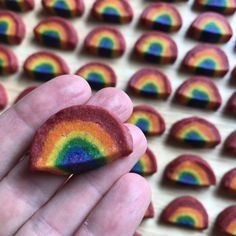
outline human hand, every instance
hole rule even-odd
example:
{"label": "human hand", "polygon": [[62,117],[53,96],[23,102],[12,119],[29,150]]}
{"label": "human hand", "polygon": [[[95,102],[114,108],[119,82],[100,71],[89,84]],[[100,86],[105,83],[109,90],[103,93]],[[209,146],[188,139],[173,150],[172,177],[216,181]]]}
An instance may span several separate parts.
{"label": "human hand", "polygon": [[28,166],[28,158],[25,154],[37,129],[53,114],[66,107],[85,103],[104,107],[117,116],[124,123],[132,113],[133,104],[125,93],[115,88],[109,88],[101,90],[91,97],[91,89],[85,80],[73,75],[67,75],[59,77],[44,84],[22,99],[11,108],[0,116],[0,151],[1,160],[0,171],[0,236],[68,236],[72,235],[79,236],[131,236],[139,224],[150,201],[150,190],[146,181],[138,175],[129,173],[130,170],[145,151],[147,146],[146,140],[143,134],[137,127],[126,124],[133,139],[133,153],[126,157],[94,171],[80,175],[72,176],[69,180],[65,177],[36,172],[30,172]]}

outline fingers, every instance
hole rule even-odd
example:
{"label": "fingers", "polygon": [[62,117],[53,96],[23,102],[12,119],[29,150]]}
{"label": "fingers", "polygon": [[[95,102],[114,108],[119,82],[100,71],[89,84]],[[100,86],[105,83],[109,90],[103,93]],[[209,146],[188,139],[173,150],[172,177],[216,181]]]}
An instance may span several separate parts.
{"label": "fingers", "polygon": [[0,127],[1,153],[0,179],[10,170],[29,145],[35,132],[38,127],[47,120],[49,116],[64,108],[72,105],[85,103],[91,97],[91,90],[87,82],[83,79],[77,76],[71,75],[64,75],[56,78],[44,84],[22,99],[16,104],[2,115],[0,117]]}
{"label": "fingers", "polygon": [[[142,132],[137,127],[128,125],[129,129],[133,139],[134,151],[130,156],[118,160],[111,164],[90,173],[78,176],[73,176],[59,193],[58,193],[26,223],[17,235],[29,235],[30,232],[34,231],[36,236],[37,234],[46,235],[51,229],[55,234],[59,232],[60,235],[71,235],[84,220],[97,203],[103,196],[120,177],[128,172],[129,172],[141,155],[145,152],[147,145],[146,140]],[[54,232],[56,228],[58,232]]]}
{"label": "fingers", "polygon": [[121,236],[119,235],[128,236],[132,236],[140,223],[147,208],[150,201],[150,189],[146,180],[142,177],[135,174],[127,174],[122,177],[117,182],[105,196],[97,206],[93,210],[84,223],[81,227],[75,234],[75,236],[101,235],[104,236]]}
{"label": "fingers", "polygon": [[[0,227],[0,235],[4,233],[4,235],[13,235],[16,230],[43,205],[48,201],[62,184],[66,178],[42,173],[33,173],[28,171],[27,159],[17,164],[15,168],[4,178],[0,185],[0,205],[5,207],[1,210],[7,213],[0,215],[0,221],[4,227]],[[100,98],[95,96],[97,103],[101,106],[108,109],[115,114],[117,114],[120,119],[125,119],[116,112],[116,108],[111,105],[112,102],[109,96],[106,99],[106,94],[104,94],[104,97]],[[120,100],[120,107],[127,107],[128,110],[132,110],[127,105],[130,100],[125,99],[122,92],[117,89],[114,92],[114,96],[118,96],[121,95],[122,100]],[[103,102],[100,101],[101,98]]]}
{"label": "fingers", "polygon": [[115,92],[118,90],[115,88],[106,88],[97,92],[95,96],[91,97],[89,101],[88,100],[88,104],[93,105],[103,106],[104,103],[108,104],[107,105],[107,109],[111,111],[115,111],[118,116],[123,122],[127,120],[130,116],[132,114],[133,108],[133,104],[131,100],[127,94],[121,90],[120,91],[119,93]]}

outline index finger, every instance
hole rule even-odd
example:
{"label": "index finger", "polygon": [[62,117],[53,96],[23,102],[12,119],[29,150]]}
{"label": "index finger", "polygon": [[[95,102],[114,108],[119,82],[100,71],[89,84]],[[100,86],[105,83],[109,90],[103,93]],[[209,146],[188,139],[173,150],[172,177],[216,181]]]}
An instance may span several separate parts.
{"label": "index finger", "polygon": [[71,75],[65,75],[56,78],[44,84],[22,99],[10,109],[0,116],[0,124],[1,128],[0,130],[1,152],[0,179],[4,177],[22,155],[29,145],[37,128],[48,119],[49,116],[64,108],[69,106],[82,104],[88,101],[91,95],[91,90],[87,82],[79,76]]}

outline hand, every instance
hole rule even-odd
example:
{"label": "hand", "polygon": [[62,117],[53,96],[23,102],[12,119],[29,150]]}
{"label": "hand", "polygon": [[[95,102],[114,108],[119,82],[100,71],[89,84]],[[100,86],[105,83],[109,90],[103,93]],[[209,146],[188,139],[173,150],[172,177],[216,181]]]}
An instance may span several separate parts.
{"label": "hand", "polygon": [[129,129],[133,139],[133,153],[127,157],[123,158],[97,170],[82,175],[72,176],[69,180],[65,177],[44,173],[30,172],[28,166],[28,158],[25,154],[30,145],[32,139],[37,128],[43,124],[51,115],[66,107],[86,103],[104,107],[117,116],[124,122],[131,114],[133,106],[131,101],[125,93],[115,88],[109,88],[101,90],[91,97],[91,89],[85,80],[73,75],[67,75],[59,77],[44,84],[22,99],[11,108],[0,116],[0,156],[1,160],[0,171],[0,236],[68,236],[72,235],[79,236],[131,236],[137,228],[150,201],[150,190],[148,184],[142,177],[129,172],[141,155],[145,152],[147,145],[145,137],[139,129],[134,126],[126,124]]}

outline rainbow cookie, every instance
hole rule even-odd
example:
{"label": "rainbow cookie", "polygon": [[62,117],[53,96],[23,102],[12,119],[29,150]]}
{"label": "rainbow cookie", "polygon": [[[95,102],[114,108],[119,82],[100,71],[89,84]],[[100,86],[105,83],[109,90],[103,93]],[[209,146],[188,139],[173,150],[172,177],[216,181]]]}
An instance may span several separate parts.
{"label": "rainbow cookie", "polygon": [[145,219],[147,219],[154,218],[154,214],[155,214],[154,210],[153,203],[151,202],[148,207],[145,213],[144,218]]}
{"label": "rainbow cookie", "polygon": [[236,8],[236,4],[235,0],[195,0],[194,4],[196,8],[200,9],[201,10],[213,11],[221,13],[227,15],[232,14],[235,12]]}
{"label": "rainbow cookie", "polygon": [[204,42],[215,43],[225,43],[229,41],[232,36],[233,32],[231,27],[227,19],[223,16],[217,13],[209,12],[205,13],[203,13],[196,18],[190,26],[188,32],[188,36],[194,39],[199,40]]}
{"label": "rainbow cookie", "polygon": [[15,73],[18,69],[18,60],[14,52],[11,50],[7,48],[0,45],[0,75],[5,74],[10,74]]}
{"label": "rainbow cookie", "polygon": [[93,89],[97,89],[98,90],[105,87],[114,87],[116,86],[117,78],[115,73],[112,68],[108,65],[103,63],[97,62],[91,62],[81,67],[76,73],[76,75],[78,75],[84,78],[90,85]]}
{"label": "rainbow cookie", "polygon": [[152,4],[147,7],[143,12],[141,16],[141,24],[147,28],[149,29],[158,30],[166,32],[172,32],[177,31],[181,28],[182,24],[182,20],[181,16],[178,11],[173,5],[166,3],[155,3],[157,4]]}
{"label": "rainbow cookie", "polygon": [[166,75],[159,70],[158,69],[150,68],[144,68],[135,73],[130,80],[128,86],[130,90],[136,94],[143,95],[141,96],[148,97],[153,97],[161,99],[167,99],[171,93],[172,89],[171,90],[171,85]]}
{"label": "rainbow cookie", "polygon": [[149,135],[162,135],[165,130],[165,124],[164,120],[160,114],[152,107],[148,105],[139,105],[134,107],[133,112],[131,116],[128,120],[127,122],[137,126],[138,127],[142,130],[144,134]]}
{"label": "rainbow cookie", "polygon": [[19,15],[13,12],[9,11],[5,11],[1,10],[0,13],[0,43],[4,43],[12,45],[16,45],[20,44],[25,36],[25,25],[23,21]]}
{"label": "rainbow cookie", "polygon": [[224,148],[227,152],[236,157],[236,130],[232,132],[227,138],[224,144]]}
{"label": "rainbow cookie", "polygon": [[95,19],[106,22],[117,23],[128,23],[132,21],[133,17],[133,11],[128,1],[126,0],[96,0],[92,8],[92,15],[93,15]]}
{"label": "rainbow cookie", "polygon": [[170,131],[170,138],[180,143],[185,143],[190,145],[193,147],[201,147],[212,148],[219,144],[221,142],[221,138],[219,132],[215,126],[213,124],[202,118],[196,117],[189,117],[191,118],[186,118],[179,121],[175,123],[172,127]]}
{"label": "rainbow cookie", "polygon": [[208,215],[203,205],[196,199],[190,196],[184,196],[176,199],[170,203],[169,204],[163,211],[161,215],[161,220],[166,223],[174,224],[183,227],[190,228],[194,229],[201,230],[208,228]]}
{"label": "rainbow cookie", "polygon": [[126,47],[125,39],[124,38],[122,34],[117,30],[113,28],[107,27],[98,27],[100,28],[96,28],[90,32],[87,36],[85,40],[85,48],[89,54],[105,57],[112,58],[116,58],[120,57],[124,54]]}
{"label": "rainbow cookie", "polygon": [[227,103],[226,108],[227,111],[232,115],[236,116],[236,92],[234,92],[231,96]]}
{"label": "rainbow cookie", "polygon": [[228,207],[221,212],[218,216],[216,220],[216,228],[220,230],[219,231],[225,234],[235,236],[236,234],[236,205]]}
{"label": "rainbow cookie", "polygon": [[177,90],[175,96],[176,100],[181,104],[194,107],[200,108],[204,108],[210,110],[217,110],[220,106],[222,102],[222,99],[218,89],[214,83],[209,79],[205,77],[193,77],[183,83]]}
{"label": "rainbow cookie", "polygon": [[222,179],[221,184],[221,185],[224,189],[233,193],[236,193],[236,168],[232,169],[225,174]]}
{"label": "rainbow cookie", "polygon": [[170,180],[170,181],[182,184],[194,186],[199,187],[207,187],[211,185],[215,185],[216,183],[216,178],[214,173],[212,169],[208,163],[206,161],[199,157],[194,155],[181,155],[167,165],[164,175],[166,179]]}
{"label": "rainbow cookie", "polygon": [[81,105],[67,108],[60,111],[47,120],[37,131],[33,141],[30,154],[31,155],[30,164],[32,170],[46,171],[57,174],[77,174],[91,170],[96,169],[117,159],[129,155],[132,151],[132,138],[126,126],[125,126],[115,117],[109,112],[103,108],[89,105]]}
{"label": "rainbow cookie", "polygon": [[24,97],[30,93],[39,86],[34,85],[36,86],[32,86],[28,87],[22,91],[20,93],[16,98],[14,102],[14,105],[16,103]]}
{"label": "rainbow cookie", "polygon": [[35,39],[41,44],[50,47],[58,48],[66,50],[72,50],[76,47],[78,42],[78,38],[77,33],[73,26],[67,21],[59,17],[48,17],[40,22],[34,29],[34,31]]}
{"label": "rainbow cookie", "polygon": [[55,54],[50,52],[43,51],[32,54],[26,60],[23,65],[25,74],[32,78],[42,81],[47,81],[57,76],[69,73],[69,69],[67,65],[63,59]]}
{"label": "rainbow cookie", "polygon": [[172,64],[176,61],[178,53],[178,51],[177,47],[175,43],[167,34],[159,32],[147,32],[149,33],[144,33],[138,40],[135,45],[134,50],[135,54],[140,58],[142,58],[147,61],[154,63],[167,64]]}
{"label": "rainbow cookie", "polygon": [[8,98],[6,90],[3,84],[0,84],[0,110],[4,109],[7,105],[8,101]]}
{"label": "rainbow cookie", "polygon": [[83,0],[42,0],[42,4],[44,8],[48,13],[59,16],[68,18],[73,17],[81,16],[83,13],[85,9],[84,2]]}
{"label": "rainbow cookie", "polygon": [[0,4],[1,5],[2,5],[7,8],[14,11],[25,12],[33,10],[35,6],[35,4],[34,0],[0,0],[3,2],[1,3]]}
{"label": "rainbow cookie", "polygon": [[220,48],[213,45],[205,44],[200,44],[189,51],[186,55],[183,61],[182,65],[182,69],[184,69],[191,73],[193,73],[199,75],[203,75],[215,77],[222,77],[228,72],[229,68],[229,64],[228,59],[226,55],[223,50],[220,49]]}
{"label": "rainbow cookie", "polygon": [[157,172],[157,163],[156,158],[153,152],[148,148],[147,149],[145,153],[139,160],[132,169],[131,172],[139,174],[144,176],[148,176],[152,175]]}

